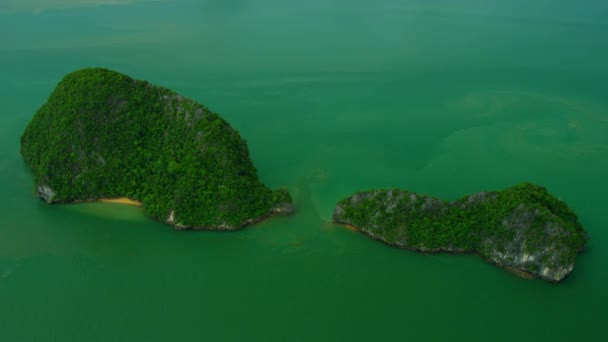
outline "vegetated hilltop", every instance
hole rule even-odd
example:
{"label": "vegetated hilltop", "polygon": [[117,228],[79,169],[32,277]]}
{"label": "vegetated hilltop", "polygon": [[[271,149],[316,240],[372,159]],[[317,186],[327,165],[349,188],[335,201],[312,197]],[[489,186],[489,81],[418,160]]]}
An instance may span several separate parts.
{"label": "vegetated hilltop", "polygon": [[378,190],[358,193],[339,202],[334,211],[333,218],[335,222],[351,225],[372,237],[392,245],[423,252],[477,253],[487,260],[497,265],[536,276],[549,281],[559,282],[573,269],[577,254],[584,249],[588,238],[576,215],[565,203],[550,195],[544,187],[528,183],[523,183],[501,191],[475,193],[452,202],[403,190]]}
{"label": "vegetated hilltop", "polygon": [[21,154],[33,171],[36,193],[48,202],[66,202],[89,201],[101,198],[127,197],[141,202],[146,213],[156,219],[173,225],[179,229],[189,228],[231,230],[237,229],[275,213],[292,213],[294,204],[286,189],[271,190],[261,183],[251,161],[246,143],[235,129],[219,116],[195,101],[145,81],[135,80],[121,73],[99,68],[88,68],[66,75],[28,125],[21,139]]}

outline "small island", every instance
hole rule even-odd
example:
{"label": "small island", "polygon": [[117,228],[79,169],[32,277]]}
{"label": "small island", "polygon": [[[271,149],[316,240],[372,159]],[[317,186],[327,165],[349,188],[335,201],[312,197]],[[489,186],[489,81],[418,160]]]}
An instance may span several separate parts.
{"label": "small island", "polygon": [[35,193],[49,203],[63,203],[125,198],[122,202],[140,204],[149,216],[172,225],[177,229],[236,230],[272,215],[293,213],[294,208],[292,198],[286,189],[270,190],[260,180],[250,158],[247,145],[238,132],[217,114],[197,102],[165,88],[132,78],[118,72],[100,68],[87,68],[68,74],[57,86],[44,105],[38,110],[21,137],[21,155],[33,172]]}
{"label": "small island", "polygon": [[553,282],[559,282],[573,270],[577,254],[585,248],[588,237],[574,212],[562,201],[549,194],[545,188],[531,183],[523,183],[501,191],[476,193],[451,202],[409,191],[396,189],[360,192],[338,202],[333,214],[334,222],[351,226],[373,238],[395,246],[421,252],[476,253],[489,262],[508,269],[522,276],[532,276]]}

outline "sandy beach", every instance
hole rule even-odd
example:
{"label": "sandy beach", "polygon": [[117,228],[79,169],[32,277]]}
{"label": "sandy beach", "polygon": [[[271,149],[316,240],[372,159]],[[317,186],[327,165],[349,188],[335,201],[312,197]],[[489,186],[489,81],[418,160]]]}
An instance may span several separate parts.
{"label": "sandy beach", "polygon": [[122,197],[118,198],[104,198],[96,200],[99,202],[108,203],[114,203],[130,205],[136,206],[140,206],[143,205],[139,202],[125,197]]}

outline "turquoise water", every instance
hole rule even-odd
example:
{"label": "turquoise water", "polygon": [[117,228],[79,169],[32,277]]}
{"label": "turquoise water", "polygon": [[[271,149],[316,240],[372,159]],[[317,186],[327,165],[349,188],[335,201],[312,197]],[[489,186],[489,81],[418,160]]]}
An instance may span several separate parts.
{"label": "turquoise water", "polygon": [[[608,277],[605,222],[608,161],[608,3],[601,1],[374,1],[136,1],[11,0],[0,3],[0,163],[2,195],[0,199],[0,341],[11,341],[324,340],[596,340],[604,336]],[[47,205],[32,196],[32,179],[19,154],[19,138],[24,127],[64,74],[85,66],[105,66],[175,90],[197,100],[224,116],[247,140],[260,177],[271,187],[286,185],[295,197],[298,213],[233,233],[179,232],[146,218],[138,208],[111,204]],[[578,258],[574,272],[560,285],[520,279],[473,256],[423,255],[392,248],[329,222],[335,202],[358,190],[394,186],[453,199],[470,192],[503,188],[527,180],[539,183],[570,204],[591,236],[588,250]]]}

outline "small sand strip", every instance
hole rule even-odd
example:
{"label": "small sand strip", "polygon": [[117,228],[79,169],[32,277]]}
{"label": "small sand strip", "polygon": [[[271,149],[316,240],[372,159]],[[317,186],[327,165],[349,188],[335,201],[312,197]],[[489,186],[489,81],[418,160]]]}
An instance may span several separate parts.
{"label": "small sand strip", "polygon": [[359,232],[359,228],[358,230],[356,227],[346,223],[340,223],[332,221],[333,224],[341,225],[342,226],[349,230]]}
{"label": "small sand strip", "polygon": [[104,198],[96,200],[99,202],[108,203],[114,203],[131,205],[136,206],[141,206],[141,203],[137,201],[124,197],[120,197],[122,198]]}

